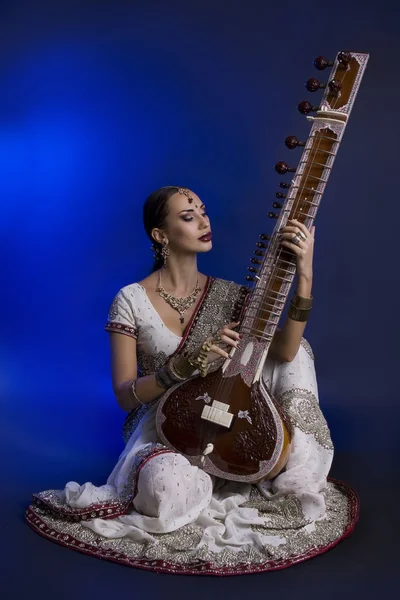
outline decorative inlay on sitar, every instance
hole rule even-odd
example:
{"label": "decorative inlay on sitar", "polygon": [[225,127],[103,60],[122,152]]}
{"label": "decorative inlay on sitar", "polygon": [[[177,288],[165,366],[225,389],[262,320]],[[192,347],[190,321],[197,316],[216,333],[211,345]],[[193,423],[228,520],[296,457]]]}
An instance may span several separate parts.
{"label": "decorative inlay on sitar", "polygon": [[285,144],[289,149],[304,148],[297,168],[288,166],[285,162],[278,162],[274,167],[280,175],[290,174],[292,181],[279,184],[282,190],[276,194],[280,201],[273,204],[282,211],[269,213],[270,218],[277,219],[272,235],[261,234],[247,280],[255,282],[242,311],[240,331],[242,338],[240,349],[232,350],[232,358],[204,378],[198,377],[170,389],[160,398],[157,411],[157,428],[162,441],[169,447],[185,455],[191,463],[200,466],[211,474],[228,479],[253,483],[265,478],[272,478],[283,469],[288,459],[291,439],[290,420],[265,386],[261,374],[268,351],[295,276],[296,256],[279,245],[277,233],[291,219],[297,219],[310,229],[315,219],[328,180],[369,58],[368,54],[339,52],[332,63],[321,56],[313,62],[318,70],[333,67],[326,85],[314,78],[307,80],[306,87],[311,93],[324,88],[321,104],[315,107],[308,101],[301,102],[297,108],[313,123],[307,141],[301,142],[294,136],[286,137]]}

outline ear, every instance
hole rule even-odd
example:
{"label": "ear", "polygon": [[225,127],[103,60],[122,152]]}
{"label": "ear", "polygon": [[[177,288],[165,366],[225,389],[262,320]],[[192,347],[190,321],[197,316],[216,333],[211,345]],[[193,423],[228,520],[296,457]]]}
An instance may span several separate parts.
{"label": "ear", "polygon": [[160,229],[156,228],[154,228],[151,233],[153,239],[160,244],[164,244],[169,242],[168,241],[165,237],[165,236]]}

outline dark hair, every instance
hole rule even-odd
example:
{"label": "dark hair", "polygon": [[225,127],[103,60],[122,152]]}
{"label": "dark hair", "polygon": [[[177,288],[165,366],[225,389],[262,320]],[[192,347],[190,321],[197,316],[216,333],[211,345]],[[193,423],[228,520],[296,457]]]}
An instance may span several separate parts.
{"label": "dark hair", "polygon": [[151,233],[154,228],[161,228],[165,227],[165,220],[168,214],[168,209],[167,204],[170,197],[181,189],[177,186],[165,186],[152,193],[146,200],[143,207],[143,221],[145,230],[149,238],[152,242],[154,244],[156,257],[153,266],[152,273],[162,267],[163,261],[161,254],[162,245],[157,242],[152,238]]}

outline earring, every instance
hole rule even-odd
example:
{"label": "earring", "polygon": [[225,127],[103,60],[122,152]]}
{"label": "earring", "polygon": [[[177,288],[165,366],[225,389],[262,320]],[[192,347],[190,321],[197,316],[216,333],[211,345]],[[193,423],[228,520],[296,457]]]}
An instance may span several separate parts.
{"label": "earring", "polygon": [[167,246],[167,244],[164,244],[161,251],[161,256],[162,256],[164,260],[163,267],[166,268],[167,258],[169,255],[170,257],[170,251]]}
{"label": "earring", "polygon": [[153,258],[154,260],[158,260],[159,259],[161,254],[160,249],[154,242],[151,246],[151,249],[153,253]]}

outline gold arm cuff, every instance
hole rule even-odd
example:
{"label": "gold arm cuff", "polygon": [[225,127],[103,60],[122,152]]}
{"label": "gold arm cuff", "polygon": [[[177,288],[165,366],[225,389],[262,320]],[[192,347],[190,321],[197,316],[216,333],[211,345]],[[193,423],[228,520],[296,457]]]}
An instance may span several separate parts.
{"label": "gold arm cuff", "polygon": [[293,297],[292,301],[291,301],[294,307],[300,310],[307,310],[311,309],[313,302],[313,297],[308,298],[302,297],[295,293]]}
{"label": "gold arm cuff", "polygon": [[292,303],[291,302],[288,313],[288,317],[292,319],[293,320],[300,322],[304,322],[308,320],[309,313],[311,309],[310,308],[306,309],[299,309]]}

